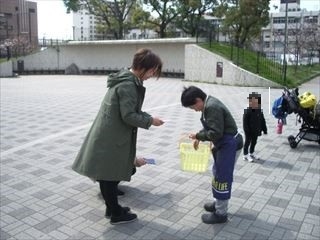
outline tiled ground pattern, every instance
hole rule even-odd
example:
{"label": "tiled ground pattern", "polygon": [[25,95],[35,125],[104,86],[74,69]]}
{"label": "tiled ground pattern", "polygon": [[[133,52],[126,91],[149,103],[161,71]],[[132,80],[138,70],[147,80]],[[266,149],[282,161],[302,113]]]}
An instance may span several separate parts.
{"label": "tiled ground pattern", "polygon": [[[120,198],[121,204],[129,207],[138,214],[139,221],[119,226],[112,226],[104,216],[105,207],[100,195],[98,185],[90,180],[73,172],[70,167],[95,116],[106,90],[106,77],[98,76],[24,76],[17,78],[1,78],[1,181],[0,185],[1,201],[0,240],[49,239],[190,239],[212,239],[219,240],[236,239],[269,240],[284,239],[320,239],[320,149],[317,143],[303,140],[296,149],[291,149],[286,138],[291,134],[297,134],[299,126],[294,115],[290,115],[282,135],[275,134],[276,120],[269,113],[269,88],[250,88],[186,82],[176,79],[149,80],[144,84],[147,88],[144,110],[168,120],[165,125],[147,130],[139,130],[138,155],[156,159],[156,165],[148,165],[140,168],[129,183],[125,182],[120,184],[120,188],[125,191],[125,196]],[[251,164],[242,160],[241,154],[236,165],[232,197],[229,209],[229,220],[227,224],[209,225],[201,223],[201,216],[204,212],[203,204],[212,199],[210,187],[211,174],[210,167],[206,173],[200,174],[181,171],[178,144],[182,134],[193,132],[201,128],[199,120],[200,114],[180,106],[180,94],[183,87],[193,84],[199,86],[208,93],[221,99],[230,109],[241,129],[243,109],[247,107],[247,95],[254,90],[262,94],[262,103],[269,131],[258,140],[257,151],[262,160]],[[301,91],[308,90],[320,97],[320,79],[318,78],[302,86]],[[272,100],[281,95],[281,89],[270,89],[270,99]]]}

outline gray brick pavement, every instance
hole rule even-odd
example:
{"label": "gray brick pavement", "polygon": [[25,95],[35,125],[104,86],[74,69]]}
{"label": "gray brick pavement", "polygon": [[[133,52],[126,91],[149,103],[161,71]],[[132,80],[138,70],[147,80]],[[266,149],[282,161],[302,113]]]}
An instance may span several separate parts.
{"label": "gray brick pavement", "polygon": [[[314,142],[301,141],[297,149],[291,149],[286,139],[288,135],[299,133],[294,114],[290,115],[282,135],[276,135],[275,130],[276,120],[269,113],[268,88],[250,88],[186,82],[176,79],[149,80],[145,84],[147,88],[144,110],[169,120],[163,127],[139,130],[138,147],[138,155],[155,158],[157,164],[140,167],[130,183],[124,182],[120,186],[126,193],[120,200],[121,204],[130,206],[138,215],[139,221],[120,226],[112,226],[104,216],[104,206],[97,184],[71,171],[70,167],[93,120],[106,90],[106,77],[98,76],[24,76],[17,78],[1,78],[1,149],[0,188],[1,200],[0,239],[149,239],[260,239],[320,239],[320,146]],[[201,214],[204,213],[203,204],[212,199],[210,187],[211,174],[209,168],[206,173],[200,174],[180,171],[178,143],[182,134],[198,130],[201,126],[199,120],[200,114],[181,107],[179,101],[182,87],[193,84],[198,85],[208,93],[222,99],[232,112],[240,128],[243,110],[247,105],[247,94],[255,90],[262,94],[262,104],[270,133],[259,138],[257,148],[261,160],[251,164],[243,161],[241,154],[236,165],[233,192],[230,203],[228,223],[214,226],[201,223]],[[320,98],[320,78],[301,86],[301,91],[310,90]],[[271,100],[281,95],[281,89],[271,89]]]}

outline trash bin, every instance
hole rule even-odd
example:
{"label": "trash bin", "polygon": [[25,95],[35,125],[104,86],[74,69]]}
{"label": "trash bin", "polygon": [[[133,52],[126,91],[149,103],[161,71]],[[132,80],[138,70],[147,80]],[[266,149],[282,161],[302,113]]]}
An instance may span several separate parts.
{"label": "trash bin", "polygon": [[24,61],[22,60],[18,60],[17,63],[18,73],[22,73],[24,70]]}

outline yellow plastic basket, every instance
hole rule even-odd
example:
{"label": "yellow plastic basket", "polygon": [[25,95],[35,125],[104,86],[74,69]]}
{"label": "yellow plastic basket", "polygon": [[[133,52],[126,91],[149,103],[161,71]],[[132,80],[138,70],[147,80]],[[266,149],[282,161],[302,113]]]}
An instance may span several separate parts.
{"label": "yellow plastic basket", "polygon": [[206,144],[202,144],[200,143],[198,148],[196,151],[193,147],[193,143],[180,143],[180,160],[181,168],[183,171],[196,172],[204,172],[206,171],[208,167],[209,159],[211,153],[210,149],[210,145]]}

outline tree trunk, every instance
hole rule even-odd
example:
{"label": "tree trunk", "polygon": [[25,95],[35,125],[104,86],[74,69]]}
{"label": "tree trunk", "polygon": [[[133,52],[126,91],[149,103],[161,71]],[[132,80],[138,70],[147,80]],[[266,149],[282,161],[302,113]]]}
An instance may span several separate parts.
{"label": "tree trunk", "polygon": [[166,37],[165,28],[165,27],[161,25],[160,28],[160,38],[165,38]]}

